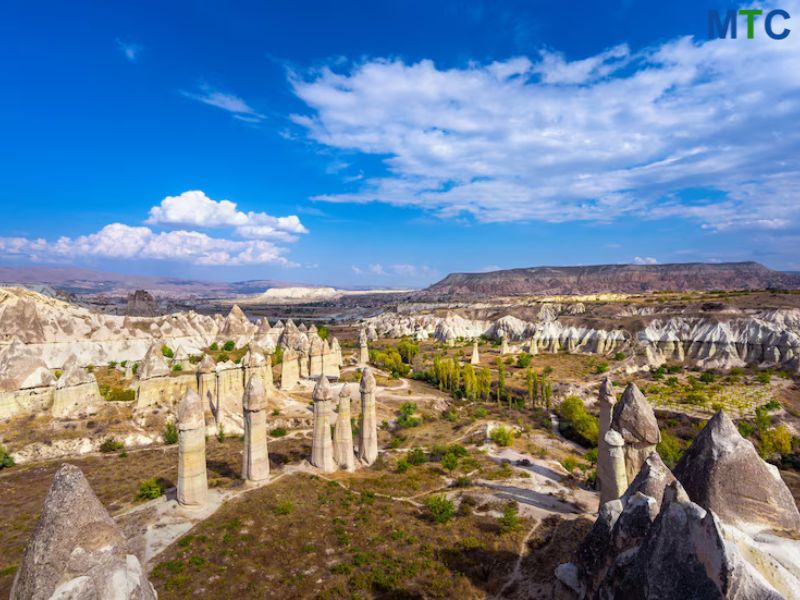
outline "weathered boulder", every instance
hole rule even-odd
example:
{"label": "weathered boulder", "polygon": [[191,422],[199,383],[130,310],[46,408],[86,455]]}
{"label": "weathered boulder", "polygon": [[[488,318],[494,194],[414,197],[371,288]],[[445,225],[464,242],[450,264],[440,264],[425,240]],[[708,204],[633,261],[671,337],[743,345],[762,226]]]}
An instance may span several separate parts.
{"label": "weathered boulder", "polygon": [[633,383],[629,383],[626,387],[619,402],[614,406],[611,423],[611,428],[620,433],[625,443],[625,457],[627,477],[628,481],[632,481],[636,476],[645,460],[655,449],[661,438],[657,421],[652,407],[637,386]]}
{"label": "weathered boulder", "polygon": [[10,600],[46,600],[52,598],[82,600],[155,600],[156,595],[138,559],[127,552],[125,538],[120,529],[96,497],[80,469],[66,463],[57,472],[45,501],[41,515],[27,547],[11,591]]}
{"label": "weathered boulder", "polygon": [[776,529],[800,530],[800,515],[789,490],[781,478],[778,470],[761,459],[752,443],[742,438],[737,428],[724,412],[720,410],[706,425],[676,465],[675,474],[692,500],[701,506],[716,513],[723,522],[738,523],[752,523]]}

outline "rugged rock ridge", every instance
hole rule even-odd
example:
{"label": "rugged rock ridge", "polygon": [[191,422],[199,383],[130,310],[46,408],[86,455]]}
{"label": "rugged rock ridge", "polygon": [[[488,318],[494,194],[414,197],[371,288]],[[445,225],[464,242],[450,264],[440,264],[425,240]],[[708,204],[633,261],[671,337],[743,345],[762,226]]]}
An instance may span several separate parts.
{"label": "rugged rock ridge", "polygon": [[[788,528],[796,527],[797,509],[785,483],[760,458],[723,413],[718,413],[705,427],[672,475],[655,452],[649,456],[623,495],[602,505],[595,524],[579,548],[573,562],[560,565],[557,570],[557,598],[637,598],[646,599],[687,598],[712,598],[746,600],[793,598],[800,587],[800,542],[789,537],[777,537]],[[765,486],[764,492],[753,491],[760,486]]]}
{"label": "rugged rock ridge", "polygon": [[564,267],[541,267],[504,270],[481,273],[453,273],[419,293],[420,297],[456,297],[469,298],[511,295],[542,295],[616,293],[633,293],[670,290],[676,291],[724,289],[759,289],[772,288],[789,289],[800,288],[800,276],[771,270],[755,262],[734,263],[689,263],[654,265],[607,265]]}

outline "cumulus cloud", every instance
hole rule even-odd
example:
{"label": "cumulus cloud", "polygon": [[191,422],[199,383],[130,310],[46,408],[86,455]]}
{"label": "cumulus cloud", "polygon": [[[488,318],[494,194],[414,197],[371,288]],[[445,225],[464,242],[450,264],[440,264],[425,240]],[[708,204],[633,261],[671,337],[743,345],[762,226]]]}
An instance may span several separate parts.
{"label": "cumulus cloud", "polygon": [[159,205],[151,208],[147,224],[170,225],[185,225],[208,228],[233,227],[238,235],[245,238],[258,239],[272,239],[286,241],[296,241],[296,234],[304,234],[308,231],[297,216],[275,217],[263,212],[243,212],[239,210],[236,203],[228,200],[215,201],[199,190],[184,192],[177,196],[166,196]]}
{"label": "cumulus cloud", "polygon": [[287,266],[298,266],[285,258],[286,249],[275,243],[297,241],[297,234],[309,233],[297,216],[275,217],[263,212],[243,212],[238,209],[237,204],[228,200],[213,201],[203,191],[186,191],[178,196],[168,196],[150,210],[146,225],[166,227],[229,228],[239,239],[213,237],[203,232],[186,229],[172,229],[158,231],[146,226],[132,226],[120,223],[111,223],[95,233],[73,237],[63,236],[54,241],[16,237],[0,237],[0,256],[24,258],[34,261],[69,260],[78,258],[95,257],[110,259],[149,259],[179,261],[201,265],[226,265],[277,264]]}
{"label": "cumulus cloud", "polygon": [[657,259],[652,257],[643,257],[637,256],[633,258],[633,263],[637,265],[653,265],[658,264]]}
{"label": "cumulus cloud", "polygon": [[220,109],[230,113],[237,119],[245,122],[258,123],[264,120],[265,116],[259,113],[240,97],[233,94],[220,91],[204,84],[201,88],[200,92],[188,92],[186,91],[180,92],[186,97]]}
{"label": "cumulus cloud", "polygon": [[[400,206],[415,205],[452,218],[467,214],[482,222],[533,220],[559,222],[580,220],[609,221],[626,215],[649,219],[677,217],[693,219],[711,230],[797,228],[800,224],[800,206],[795,197],[800,184],[800,129],[794,126],[800,119],[800,36],[794,34],[777,43],[761,33],[754,39],[699,41],[688,36],[635,52],[622,45],[573,62],[556,52],[458,68],[441,68],[428,59],[409,64],[401,60],[373,59],[343,70],[339,66],[290,76],[294,91],[309,109],[291,117],[317,144],[384,157],[387,173],[352,183],[351,191],[321,195],[316,199],[331,202],[382,202]],[[799,0],[788,0],[781,8],[800,14]],[[684,193],[695,190],[690,202]]]}
{"label": "cumulus cloud", "polygon": [[370,264],[366,270],[360,267],[353,265],[351,268],[354,273],[360,275],[365,274],[367,271],[372,274],[382,276],[395,275],[410,278],[424,276],[431,276],[437,274],[436,270],[426,265],[400,264],[394,264],[387,266],[378,263]]}
{"label": "cumulus cloud", "polygon": [[120,223],[111,223],[95,233],[74,237],[63,236],[52,242],[41,239],[14,238],[0,237],[0,255],[25,258],[35,261],[94,257],[110,259],[150,259],[189,262],[200,265],[240,265],[271,263],[289,266],[293,265],[282,254],[286,251],[269,242],[260,240],[238,241],[211,237],[202,232],[181,230],[165,232],[156,232],[147,227],[130,226]]}

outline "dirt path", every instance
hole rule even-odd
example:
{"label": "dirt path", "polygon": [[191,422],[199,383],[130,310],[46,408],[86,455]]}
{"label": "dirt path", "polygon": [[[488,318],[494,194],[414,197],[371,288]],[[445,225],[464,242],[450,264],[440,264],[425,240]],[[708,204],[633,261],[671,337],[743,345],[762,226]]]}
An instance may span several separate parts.
{"label": "dirt path", "polygon": [[520,580],[521,576],[521,569],[523,561],[527,553],[527,546],[528,542],[534,533],[539,529],[541,522],[537,520],[520,543],[517,559],[513,570],[508,579],[495,598],[502,599],[504,596],[505,591]]}

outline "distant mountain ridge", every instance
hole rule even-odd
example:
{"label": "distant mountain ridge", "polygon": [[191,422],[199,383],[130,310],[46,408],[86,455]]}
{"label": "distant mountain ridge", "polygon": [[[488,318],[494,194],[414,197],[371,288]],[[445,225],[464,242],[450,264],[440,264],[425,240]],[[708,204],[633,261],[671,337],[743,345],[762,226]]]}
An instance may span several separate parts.
{"label": "distant mountain ridge", "polygon": [[563,295],[609,293],[635,293],[659,291],[762,289],[800,289],[800,275],[772,270],[756,262],[736,262],[732,263],[680,263],[649,265],[617,264],[582,266],[520,268],[479,273],[452,273],[419,293],[426,297],[471,297],[533,295]]}

